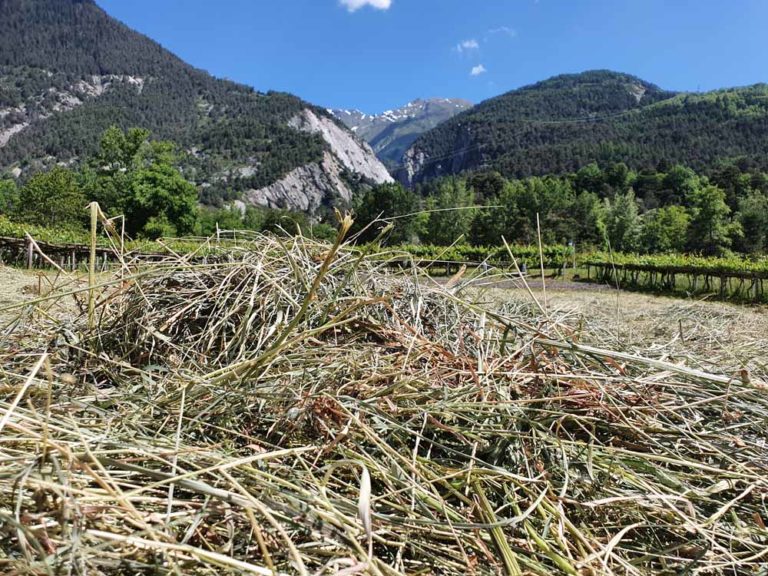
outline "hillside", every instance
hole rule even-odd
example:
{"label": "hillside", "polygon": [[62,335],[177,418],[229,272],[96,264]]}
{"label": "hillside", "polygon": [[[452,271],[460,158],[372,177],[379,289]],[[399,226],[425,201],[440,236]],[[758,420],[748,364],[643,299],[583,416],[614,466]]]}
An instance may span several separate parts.
{"label": "hillside", "polygon": [[314,211],[322,205],[349,200],[352,193],[348,180],[390,181],[391,177],[369,149],[325,112],[289,94],[256,92],[249,87],[218,79],[187,64],[151,40],[111,18],[91,0],[0,0],[0,143],[0,168],[19,177],[56,162],[73,162],[96,150],[101,133],[111,125],[148,128],[156,138],[175,140],[186,153],[183,168],[187,177],[198,183],[202,199],[212,204],[240,196],[255,204]]}
{"label": "hillside", "polygon": [[706,170],[720,160],[745,157],[765,169],[768,150],[768,86],[760,85],[701,94],[680,94],[668,91],[629,75],[606,71],[593,71],[580,74],[559,76],[486,101],[444,123],[420,137],[404,155],[404,167],[398,176],[403,182],[416,183],[438,176],[486,168],[494,169],[510,177],[572,172],[591,162],[624,162],[636,169],[654,167],[660,162],[686,164],[698,170]]}
{"label": "hillside", "polygon": [[417,99],[396,110],[389,110],[377,115],[369,115],[357,110],[329,110],[358,136],[369,143],[379,158],[389,167],[396,167],[406,151],[419,136],[459,113],[472,107],[472,103],[459,99],[435,98],[425,100]]}

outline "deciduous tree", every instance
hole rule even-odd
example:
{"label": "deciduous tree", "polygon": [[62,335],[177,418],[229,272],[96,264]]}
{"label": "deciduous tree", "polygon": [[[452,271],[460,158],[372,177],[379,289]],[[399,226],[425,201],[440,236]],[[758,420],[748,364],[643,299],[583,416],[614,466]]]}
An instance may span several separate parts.
{"label": "deciduous tree", "polygon": [[58,227],[71,227],[81,225],[85,220],[87,200],[79,187],[76,175],[68,169],[61,167],[56,167],[49,171],[38,174],[29,180],[22,188],[20,194],[18,212],[22,220],[35,224]]}

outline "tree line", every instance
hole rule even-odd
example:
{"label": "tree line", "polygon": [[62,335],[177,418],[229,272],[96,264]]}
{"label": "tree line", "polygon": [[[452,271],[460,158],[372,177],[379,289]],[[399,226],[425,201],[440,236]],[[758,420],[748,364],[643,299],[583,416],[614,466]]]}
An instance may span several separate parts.
{"label": "tree line", "polygon": [[584,247],[607,248],[617,251],[648,253],[688,252],[709,255],[722,255],[733,251],[749,254],[764,252],[768,243],[768,175],[758,171],[745,170],[734,164],[722,165],[705,177],[684,166],[661,166],[656,170],[632,171],[623,162],[602,167],[592,163],[570,175],[506,179],[497,172],[481,172],[462,177],[447,177],[433,180],[410,191],[396,184],[371,188],[359,197],[356,208],[358,232],[363,240],[372,240],[387,226],[387,240],[392,243],[427,243],[443,245],[461,242],[479,246],[497,246],[503,242],[529,244],[538,242],[539,230],[544,243],[575,243]]}
{"label": "tree line", "polygon": [[[420,244],[449,245],[457,242],[478,246],[499,246],[504,242],[535,245],[540,237],[545,244],[569,244],[625,252],[654,253],[685,252],[718,256],[734,252],[749,254],[763,253],[768,245],[768,175],[737,163],[722,164],[705,176],[681,165],[661,165],[652,170],[634,171],[621,162],[602,166],[592,163],[569,175],[508,179],[493,171],[436,179],[409,190],[398,184],[374,186],[359,182],[353,205],[356,238],[361,242],[377,239],[393,244]],[[304,214],[231,203],[219,208],[211,205],[181,169],[176,146],[172,142],[151,140],[149,130],[111,128],[103,133],[97,152],[74,168],[59,166],[34,176],[20,186],[12,179],[0,179],[0,213],[20,222],[62,228],[78,228],[86,225],[85,205],[95,200],[108,215],[125,214],[127,232],[134,237],[152,238],[195,234],[208,235],[219,229],[243,229],[291,234],[299,231],[321,238],[332,238],[335,232],[330,214],[313,220]]]}

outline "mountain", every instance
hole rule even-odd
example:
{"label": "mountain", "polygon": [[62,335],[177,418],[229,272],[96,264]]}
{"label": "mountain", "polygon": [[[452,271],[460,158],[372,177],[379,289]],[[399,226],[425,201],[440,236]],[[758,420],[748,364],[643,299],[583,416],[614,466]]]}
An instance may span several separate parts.
{"label": "mountain", "polygon": [[202,200],[214,204],[239,197],[255,204],[315,212],[322,206],[350,201],[355,181],[389,182],[392,178],[370,149],[327,112],[289,94],[256,92],[252,88],[214,77],[183,62],[160,45],[110,17],[92,0],[0,0],[0,170],[23,176],[51,164],[76,162],[96,150],[102,132],[111,125],[148,128],[156,138],[176,141],[184,152],[183,169],[186,177],[198,184]]}
{"label": "mountain", "polygon": [[329,111],[360,137],[369,143],[380,159],[391,168],[396,167],[402,159],[404,153],[419,136],[459,113],[472,107],[472,103],[461,99],[436,98],[424,100],[417,99],[396,110],[389,110],[377,115],[369,115],[357,110],[334,109]]}
{"label": "mountain", "polygon": [[592,162],[604,163],[623,162],[636,169],[656,167],[660,163],[680,163],[705,172],[722,160],[739,158],[768,169],[768,86],[763,84],[744,88],[727,89],[706,93],[678,93],[665,90],[633,76],[609,71],[590,71],[579,74],[557,76],[483,102],[419,137],[406,152],[398,178],[411,185],[439,176],[490,168],[510,177],[573,172]]}

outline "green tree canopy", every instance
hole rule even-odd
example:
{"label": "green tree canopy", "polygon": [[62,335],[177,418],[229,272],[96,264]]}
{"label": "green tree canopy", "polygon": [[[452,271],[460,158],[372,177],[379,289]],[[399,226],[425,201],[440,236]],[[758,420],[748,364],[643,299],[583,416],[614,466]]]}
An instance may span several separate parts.
{"label": "green tree canopy", "polygon": [[475,215],[473,192],[466,187],[464,181],[457,178],[449,178],[442,181],[435,195],[427,199],[427,209],[429,213],[426,229],[430,241],[439,245],[449,245],[460,239],[468,240],[473,219]]}
{"label": "green tree canopy", "polygon": [[669,252],[681,252],[685,250],[690,222],[690,216],[685,208],[681,206],[668,206],[647,212],[643,217],[640,244],[641,250],[648,253]]}
{"label": "green tree canopy", "polygon": [[0,215],[8,215],[13,213],[18,209],[19,201],[19,192],[15,181],[8,179],[0,179]]}
{"label": "green tree canopy", "polygon": [[110,215],[125,214],[127,232],[152,237],[189,234],[194,231],[198,212],[196,187],[185,179],[177,168],[178,160],[174,143],[151,141],[148,130],[135,128],[124,131],[116,127],[110,127],[102,136],[98,153],[83,169],[81,180],[90,200],[98,202],[104,211]]}
{"label": "green tree canopy", "polygon": [[605,221],[606,217],[604,205],[596,194],[589,192],[582,192],[575,199],[570,210],[573,224],[573,233],[570,239],[581,244],[586,244],[592,246],[602,246],[605,236]]}
{"label": "green tree canopy", "polygon": [[398,184],[384,184],[372,188],[359,197],[355,209],[355,224],[352,233],[360,233],[360,241],[370,241],[378,236],[387,223],[383,222],[374,223],[380,219],[391,219],[392,228],[388,235],[388,241],[393,244],[406,243],[412,241],[416,233],[417,216],[415,214],[419,208],[419,199],[415,194]]}
{"label": "green tree canopy", "polygon": [[476,201],[481,202],[491,198],[498,197],[502,192],[507,182],[498,172],[493,171],[489,172],[479,172],[469,176],[467,184],[473,191],[475,196]]}
{"label": "green tree canopy", "polygon": [[640,230],[640,221],[638,207],[634,192],[630,190],[625,194],[617,194],[613,200],[606,200],[606,230],[607,238],[612,249],[618,251],[632,251],[636,249]]}
{"label": "green tree canopy", "polygon": [[731,211],[725,200],[726,196],[723,190],[711,184],[705,184],[691,189],[687,200],[692,209],[692,218],[688,236],[688,246],[690,250],[706,255],[717,255],[722,253],[731,246],[732,242],[727,218]]}
{"label": "green tree canopy", "polygon": [[751,254],[764,252],[768,246],[768,196],[755,190],[739,201],[739,211],[737,217],[743,231],[743,235],[737,239],[737,249],[742,252]]}
{"label": "green tree canopy", "polygon": [[19,197],[19,207],[18,214],[22,220],[34,224],[56,227],[71,227],[81,225],[85,218],[87,201],[80,189],[76,175],[68,169],[61,167],[56,167],[49,171],[38,174],[32,178],[22,187]]}
{"label": "green tree canopy", "polygon": [[693,170],[679,165],[675,165],[663,177],[659,200],[662,206],[677,205],[683,205],[690,196],[693,190],[699,186],[699,178]]}
{"label": "green tree canopy", "polygon": [[197,217],[197,190],[193,184],[185,180],[179,171],[173,164],[174,156],[173,147],[167,143],[152,142],[150,146],[144,146],[139,154],[137,167],[131,178],[130,187],[131,195],[126,207],[126,219],[129,231],[152,237],[163,235],[184,235],[194,231]]}

